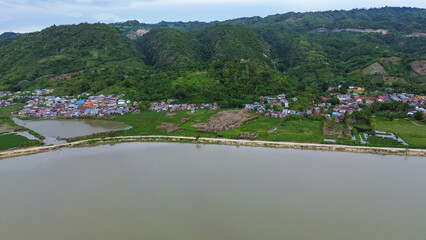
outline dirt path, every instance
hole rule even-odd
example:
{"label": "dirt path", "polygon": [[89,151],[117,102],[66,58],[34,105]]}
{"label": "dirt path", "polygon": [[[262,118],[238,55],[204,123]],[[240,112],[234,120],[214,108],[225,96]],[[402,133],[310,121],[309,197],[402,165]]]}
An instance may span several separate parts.
{"label": "dirt path", "polygon": [[424,126],[419,124],[414,121],[411,121],[414,125],[422,127],[424,127]]}

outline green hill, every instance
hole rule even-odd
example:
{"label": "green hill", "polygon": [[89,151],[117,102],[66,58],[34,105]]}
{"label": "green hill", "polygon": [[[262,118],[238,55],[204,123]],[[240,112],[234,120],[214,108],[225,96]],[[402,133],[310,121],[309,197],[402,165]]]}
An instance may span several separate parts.
{"label": "green hill", "polygon": [[138,51],[136,45],[116,29],[103,24],[78,24],[80,25],[58,26],[52,26],[40,32],[32,33],[20,38],[8,39],[6,44],[0,44],[0,82],[2,90],[12,87],[17,89],[36,83],[39,78],[47,75],[51,76],[102,67],[110,62],[114,62],[129,59],[139,62],[143,67],[142,56]]}
{"label": "green hill", "polygon": [[269,58],[270,53],[268,44],[257,34],[250,28],[239,25],[216,25],[218,26],[208,27],[200,30],[196,33],[198,42],[200,43],[204,61],[227,61],[235,59],[259,59],[263,60]]}
{"label": "green hill", "polygon": [[220,22],[161,22],[157,24],[147,24],[131,21],[107,25],[103,24],[84,24],[65,26],[55,26],[17,38],[0,39],[0,89],[14,90],[41,87],[54,87],[58,94],[72,94],[88,91],[95,93],[125,93],[135,99],[157,100],[172,98],[184,101],[222,101],[230,106],[236,106],[259,95],[267,95],[285,92],[295,96],[303,92],[309,92],[308,96],[318,96],[330,86],[345,85],[360,85],[366,88],[366,92],[383,91],[390,88],[395,90],[426,94],[426,80],[421,63],[426,60],[426,38],[418,33],[426,33],[426,10],[413,8],[386,8],[376,9],[356,9],[348,11],[333,11],[279,14],[266,17],[241,18]]}
{"label": "green hill", "polygon": [[0,35],[0,40],[5,39],[19,37],[27,35],[22,33],[9,32],[5,32],[1,34]]}
{"label": "green hill", "polygon": [[148,64],[159,67],[163,67],[173,65],[188,65],[197,63],[202,59],[199,50],[199,45],[193,35],[186,31],[169,28],[162,28],[160,29],[154,29],[136,40],[137,45],[143,54],[147,57],[146,59]]}

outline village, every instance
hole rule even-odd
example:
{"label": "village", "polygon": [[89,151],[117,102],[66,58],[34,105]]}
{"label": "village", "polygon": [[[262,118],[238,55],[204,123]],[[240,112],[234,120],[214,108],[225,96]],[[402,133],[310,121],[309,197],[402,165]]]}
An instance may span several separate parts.
{"label": "village", "polygon": [[195,110],[202,109],[213,109],[211,110],[219,109],[219,107],[217,103],[211,103],[205,104],[203,103],[198,105],[196,104],[173,104],[174,100],[166,100],[168,101],[156,102],[151,103],[151,105],[150,110],[159,112],[164,111],[168,111],[172,112],[182,110],[190,110],[193,114]]}
{"label": "village", "polygon": [[23,107],[16,113],[21,117],[47,118],[62,117],[68,117],[66,118],[85,116],[105,116],[115,114],[125,115],[125,113],[138,111],[137,107],[137,102],[133,102],[123,99],[124,95],[106,95],[91,96],[85,92],[78,97],[63,96],[61,97],[48,95],[54,90],[50,89],[43,89],[34,91],[18,92],[14,93],[10,92],[0,92],[0,106],[5,106],[16,105],[21,102],[20,98],[26,100]]}
{"label": "village", "polygon": [[[351,114],[355,111],[363,110],[363,106],[368,106],[375,102],[385,102],[400,101],[407,103],[414,108],[406,114],[411,117],[415,112],[419,111],[426,115],[426,110],[424,107],[426,97],[424,96],[404,93],[395,94],[387,94],[385,93],[376,97],[362,97],[358,94],[364,92],[363,88],[356,86],[350,86],[346,94],[334,92],[329,93],[330,97],[321,96],[321,103],[311,105],[303,112],[290,109],[290,102],[294,102],[299,101],[297,97],[287,99],[285,94],[280,94],[274,97],[266,96],[260,97],[261,102],[255,102],[251,104],[246,104],[244,108],[254,110],[267,117],[282,118],[291,115],[301,115],[305,114],[310,115],[320,115],[329,118],[334,117],[338,120],[342,120],[345,112]],[[337,104],[333,104],[330,100],[337,99],[339,100]],[[329,91],[333,91],[335,88],[329,88]]]}
{"label": "village", "polygon": [[[103,116],[117,114],[122,115],[131,112],[138,112],[138,102],[133,102],[130,100],[126,100],[124,94],[116,95],[103,95],[93,96],[87,93],[83,93],[76,97],[72,96],[52,96],[53,89],[40,89],[32,91],[15,92],[5,91],[0,91],[0,107],[21,104],[25,104],[16,114],[22,117],[49,118],[60,117]],[[303,111],[299,111],[291,109],[291,103],[299,101],[297,97],[289,98],[283,93],[272,97],[268,96],[261,96],[260,101],[249,104],[245,104],[245,109],[251,109],[267,117],[282,118],[291,115],[319,115],[329,118],[333,117],[337,120],[342,120],[343,116],[346,112],[351,113],[360,110],[365,106],[369,106],[374,102],[384,102],[401,101],[412,106],[412,110],[408,112],[409,116],[419,111],[426,115],[425,105],[425,96],[404,93],[382,94],[376,97],[369,97],[359,96],[364,92],[364,88],[356,86],[350,86],[347,90],[346,94],[335,92],[335,88],[329,88],[329,97],[321,96],[321,102],[309,106]],[[169,99],[164,101],[150,103],[149,109],[156,112],[167,111],[171,112],[183,110],[190,110],[193,114],[196,110],[203,109],[220,109],[218,103],[206,103],[200,104],[186,103],[178,104],[173,100]],[[337,103],[332,101],[338,99]]]}

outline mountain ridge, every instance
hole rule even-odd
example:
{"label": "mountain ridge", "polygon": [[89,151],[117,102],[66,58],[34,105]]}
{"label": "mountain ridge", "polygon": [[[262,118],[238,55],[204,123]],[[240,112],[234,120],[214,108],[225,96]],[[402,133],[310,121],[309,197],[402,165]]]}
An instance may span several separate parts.
{"label": "mountain ridge", "polygon": [[[157,24],[145,24],[134,21],[111,24],[87,24],[52,26],[41,31],[18,37],[0,40],[0,90],[33,89],[39,87],[54,87],[59,93],[72,94],[87,91],[98,93],[125,93],[136,99],[153,100],[172,98],[187,100],[226,101],[231,106],[238,105],[242,100],[252,99],[261,94],[273,94],[285,91],[291,95],[306,91],[321,94],[327,87],[342,84],[362,85],[369,91],[388,88],[425,94],[425,76],[414,71],[423,67],[416,63],[426,59],[426,38],[419,34],[407,37],[414,32],[426,33],[426,10],[415,8],[389,8],[363,9],[300,13],[293,12],[262,17],[241,18],[218,22],[161,22]],[[364,69],[378,61],[387,74],[386,78],[378,74],[363,74]],[[380,61],[397,57],[399,61]]]}

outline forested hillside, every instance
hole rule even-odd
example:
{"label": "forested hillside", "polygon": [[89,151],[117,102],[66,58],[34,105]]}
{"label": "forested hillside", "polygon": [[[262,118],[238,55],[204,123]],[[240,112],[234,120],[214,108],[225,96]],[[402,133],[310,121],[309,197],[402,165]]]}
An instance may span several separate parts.
{"label": "forested hillside", "polygon": [[402,91],[426,94],[426,10],[411,8],[382,8],[378,9],[357,9],[349,11],[334,11],[279,14],[263,18],[259,17],[243,18],[219,22],[204,23],[200,22],[163,22],[156,24],[145,24],[134,21],[112,24],[84,24],[64,26],[53,26],[42,31],[19,37],[0,40],[0,90],[14,90],[53,87],[61,94],[72,94],[88,91],[95,93],[126,93],[136,100],[159,100],[167,98],[174,98],[184,101],[219,101],[228,106],[239,106],[245,101],[255,99],[259,96],[285,92],[290,95],[315,99],[329,87],[355,85],[362,85],[368,92],[381,91]]}

